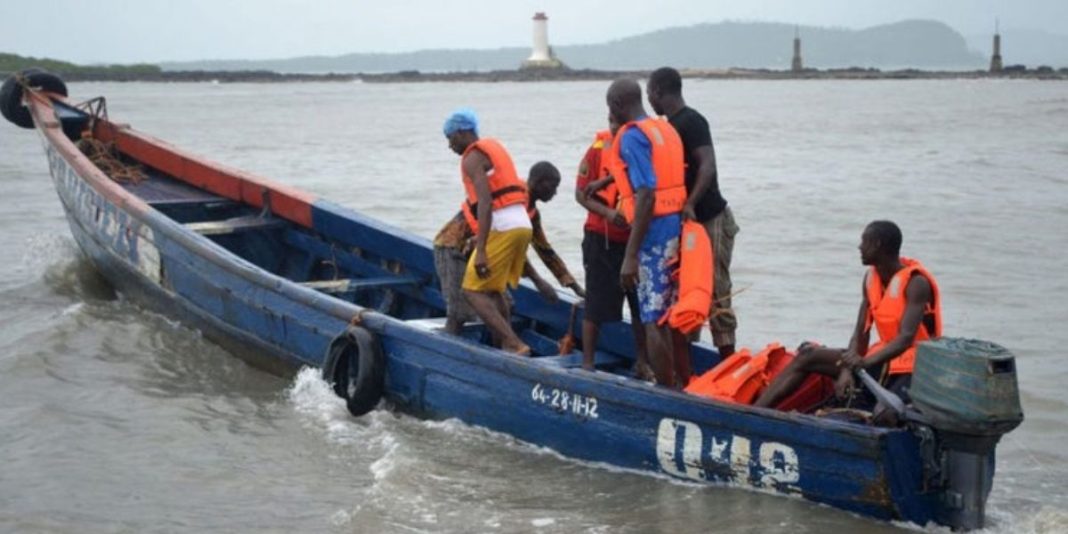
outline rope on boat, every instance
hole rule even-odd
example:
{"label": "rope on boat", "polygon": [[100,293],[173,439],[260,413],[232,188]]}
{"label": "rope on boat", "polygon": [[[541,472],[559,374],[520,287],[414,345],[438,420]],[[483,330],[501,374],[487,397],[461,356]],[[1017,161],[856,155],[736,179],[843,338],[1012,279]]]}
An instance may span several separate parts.
{"label": "rope on boat", "polygon": [[24,91],[31,90],[33,89],[29,85],[28,80],[21,70],[13,74],[13,78],[16,84],[20,85]]}
{"label": "rope on boat", "polygon": [[[713,300],[713,305],[717,304],[724,301],[729,300],[751,288],[753,284],[750,284],[739,289],[721,298]],[[722,308],[715,306],[709,316],[710,319],[729,312],[734,309],[730,307]]]}
{"label": "rope on boat", "polygon": [[350,326],[354,326],[359,327],[363,325],[365,319],[365,315],[371,314],[375,311],[365,308],[358,311],[350,320]]}
{"label": "rope on boat", "polygon": [[[113,180],[119,183],[130,183],[137,184],[148,178],[140,164],[128,164],[121,161],[113,143],[105,143],[91,136],[95,121],[107,117],[106,103],[103,97],[99,97],[76,106],[89,112],[91,116],[91,124],[80,140],[75,143],[81,152],[89,158],[92,163]],[[22,87],[24,91],[32,92],[36,90],[30,85],[30,80],[21,70],[13,75],[15,82]]]}
{"label": "rope on boat", "polygon": [[92,163],[114,181],[121,183],[128,183],[137,184],[147,179],[147,176],[140,164],[128,164],[123,162],[118,158],[114,143],[105,143],[86,134],[75,144],[82,153],[88,157]]}

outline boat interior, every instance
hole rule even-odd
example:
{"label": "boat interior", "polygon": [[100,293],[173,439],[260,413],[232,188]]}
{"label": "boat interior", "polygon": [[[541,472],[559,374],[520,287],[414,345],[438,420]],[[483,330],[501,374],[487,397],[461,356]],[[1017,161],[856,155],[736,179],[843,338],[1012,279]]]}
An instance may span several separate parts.
{"label": "boat interior", "polygon": [[[398,318],[423,329],[442,329],[445,322],[445,309],[436,274],[414,269],[380,249],[354,246],[274,216],[262,210],[199,190],[148,167],[148,179],[136,184],[124,184],[126,189],[187,229],[202,235],[241,258],[271,273],[320,292]],[[581,366],[581,345],[564,355],[560,355],[560,341],[567,333],[523,314],[520,304],[513,312],[512,325],[521,339],[530,346],[534,357],[552,357],[552,363],[567,367]],[[633,356],[601,351],[597,358],[597,367],[602,370],[629,373]],[[490,333],[483,323],[477,322],[464,325],[461,336],[473,342],[488,345],[493,342]],[[572,326],[576,337],[580,323]]]}

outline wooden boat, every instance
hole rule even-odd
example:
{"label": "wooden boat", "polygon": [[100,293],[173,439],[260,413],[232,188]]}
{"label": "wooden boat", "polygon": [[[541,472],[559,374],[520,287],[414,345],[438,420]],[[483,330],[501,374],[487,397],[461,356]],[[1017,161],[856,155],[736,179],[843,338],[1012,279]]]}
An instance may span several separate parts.
{"label": "wooden boat", "polygon": [[[103,98],[72,106],[60,80],[35,70],[7,82],[0,97],[5,117],[41,133],[54,185],[77,243],[102,274],[121,292],[145,306],[181,319],[233,353],[273,369],[318,366],[355,413],[367,411],[384,397],[400,410],[428,418],[458,418],[576,458],[700,482],[727,484],[800,497],[878,519],[944,524],[957,528],[979,527],[993,475],[993,450],[978,456],[966,482],[955,479],[946,461],[950,453],[937,430],[917,423],[903,428],[885,428],[715,401],[652,385],[630,376],[634,353],[628,324],[607,325],[597,347],[596,372],[582,370],[578,351],[559,356],[556,341],[572,329],[569,299],[549,305],[527,286],[515,291],[513,324],[536,357],[516,357],[493,348],[483,325],[468,325],[459,337],[440,332],[445,308],[427,240],[302,191],[208,161],[107,118]],[[75,143],[86,136],[114,145],[124,165],[140,164],[147,177],[139,182],[119,183],[83,154]],[[698,371],[710,368],[721,359],[710,346],[694,344],[693,363]]]}

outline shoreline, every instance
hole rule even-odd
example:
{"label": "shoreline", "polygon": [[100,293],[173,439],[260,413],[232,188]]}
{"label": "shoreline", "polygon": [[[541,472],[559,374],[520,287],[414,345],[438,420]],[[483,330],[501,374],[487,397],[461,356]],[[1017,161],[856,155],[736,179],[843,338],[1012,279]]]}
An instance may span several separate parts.
{"label": "shoreline", "polygon": [[[143,82],[166,83],[278,83],[311,82],[416,83],[441,82],[479,82],[483,83],[518,82],[607,81],[623,77],[646,79],[652,70],[533,69],[512,70],[451,72],[422,72],[413,70],[384,73],[282,73],[271,71],[165,71],[149,73],[114,72],[55,72],[67,82]],[[1068,68],[1014,69],[996,73],[981,70],[965,71],[922,70],[918,69],[883,70],[871,68],[821,69],[808,69],[798,72],[783,70],[730,68],[732,69],[680,69],[682,77],[692,79],[729,80],[930,80],[953,79],[1009,79],[1068,80]],[[11,73],[0,72],[0,80]]]}

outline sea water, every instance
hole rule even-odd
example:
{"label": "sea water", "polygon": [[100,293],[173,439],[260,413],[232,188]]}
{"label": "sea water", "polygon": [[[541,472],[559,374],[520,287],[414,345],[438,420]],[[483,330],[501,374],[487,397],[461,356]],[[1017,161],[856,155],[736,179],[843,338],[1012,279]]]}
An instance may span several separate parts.
{"label": "sea water", "polygon": [[[193,330],[117,296],[80,254],[70,235],[36,134],[0,124],[0,249],[0,529],[5,532],[685,532],[726,530],[748,532],[894,531],[903,525],[879,523],[806,501],[728,488],[698,486],[582,462],[456,421],[428,422],[382,410],[353,419],[313,369],[280,378],[247,366]],[[987,512],[990,532],[1068,531],[1068,401],[1066,397],[1068,320],[1068,86],[1060,82],[981,80],[907,81],[685,81],[685,96],[711,122],[722,187],[739,223],[733,266],[739,345],[758,347],[775,340],[791,346],[808,339],[844,346],[851,333],[861,295],[860,233],[871,219],[892,219],[904,230],[903,254],[923,261],[942,285],[946,334],[989,339],[1015,352],[1026,421],[999,443],[997,473]],[[580,280],[583,212],[573,200],[573,175],[595,131],[606,127],[605,82],[468,84],[70,84],[73,99],[106,95],[112,118],[198,154],[314,193],[428,238],[456,211],[462,198],[457,159],[440,131],[443,120],[455,107],[471,106],[481,115],[481,134],[502,139],[522,173],[539,159],[554,162],[565,176],[558,197],[542,209],[550,240]]]}

